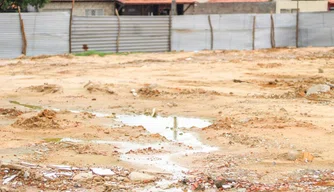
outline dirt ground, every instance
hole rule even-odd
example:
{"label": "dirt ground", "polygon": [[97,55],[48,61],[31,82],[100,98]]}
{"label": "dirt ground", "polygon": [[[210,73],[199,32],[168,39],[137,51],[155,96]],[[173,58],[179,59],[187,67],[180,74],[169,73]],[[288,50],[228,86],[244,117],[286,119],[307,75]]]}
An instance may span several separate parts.
{"label": "dirt ground", "polygon": [[[62,190],[79,191],[221,191],[331,191],[334,186],[334,116],[333,109],[334,87],[322,93],[307,94],[308,89],[317,84],[334,84],[334,48],[302,48],[300,49],[276,49],[253,51],[219,51],[152,53],[138,53],[126,55],[119,55],[78,57],[71,55],[29,57],[9,60],[0,60],[0,191],[58,191]],[[119,116],[145,115],[150,118],[152,114],[161,117],[190,117],[210,121],[211,125],[200,128],[194,124],[192,128],[185,129],[178,126],[181,133],[198,139],[196,147],[184,140],[171,139],[158,131],[153,131],[142,125],[131,125],[118,120]],[[112,170],[114,174],[98,174],[90,168],[101,168]],[[137,159],[144,157],[153,163],[149,164]],[[142,173],[142,178],[134,178],[132,173]],[[70,170],[63,170],[54,165],[68,166]],[[81,179],[84,174],[93,174]],[[213,150],[204,150],[205,146]]]}

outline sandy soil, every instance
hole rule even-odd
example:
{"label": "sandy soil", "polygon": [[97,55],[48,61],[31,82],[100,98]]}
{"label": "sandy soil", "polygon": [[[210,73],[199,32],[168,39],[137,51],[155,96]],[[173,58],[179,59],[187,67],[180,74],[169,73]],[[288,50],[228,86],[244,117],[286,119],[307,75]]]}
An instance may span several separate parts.
{"label": "sandy soil", "polygon": [[[125,161],[121,158],[122,150],[118,144],[124,142],[146,145],[145,149],[133,150],[127,153],[156,154],[167,154],[177,150],[187,150],[190,146],[180,145],[174,148],[175,143],[158,134],[151,133],[142,126],[119,125],[116,115],[151,114],[153,109],[161,116],[180,116],[207,119],[214,123],[208,127],[182,130],[196,136],[203,144],[219,148],[215,151],[173,155],[172,162],[189,170],[185,175],[195,177],[200,173],[215,178],[222,177],[267,186],[283,183],[294,182],[305,173],[301,170],[331,171],[334,163],[334,121],[333,106],[334,90],[320,94],[306,95],[307,89],[316,84],[334,83],[334,48],[304,48],[302,49],[283,49],[252,51],[209,51],[197,52],[136,54],[124,55],[77,57],[71,55],[45,56],[7,60],[0,60],[0,139],[0,162],[10,163],[23,161],[45,166],[55,164],[59,164],[80,167],[109,167],[118,166],[128,170],[145,171],[163,179],[171,174],[156,166],[148,167],[139,163]],[[178,189],[199,189],[197,180],[177,184]],[[42,188],[37,184],[28,185],[16,189],[34,191]],[[94,191],[113,190],[107,187],[101,188],[105,183],[97,181]],[[146,147],[156,143],[164,143],[167,147],[157,150]],[[260,189],[250,185],[240,187],[232,185],[232,187],[255,191]],[[140,189],[156,184],[145,182],[134,187]],[[85,141],[85,143],[62,141],[63,137]],[[94,140],[109,141],[108,144],[88,142]],[[62,188],[49,188],[44,186],[43,190],[58,190]],[[306,188],[288,188],[287,191],[301,190]],[[278,190],[277,188],[262,188],[267,191]],[[324,183],[316,185],[323,187],[332,185]],[[209,190],[215,190],[218,185],[211,183],[213,187]],[[301,157],[310,152],[311,158]],[[99,116],[96,112],[110,115]],[[9,185],[4,186],[11,189],[16,187]]]}

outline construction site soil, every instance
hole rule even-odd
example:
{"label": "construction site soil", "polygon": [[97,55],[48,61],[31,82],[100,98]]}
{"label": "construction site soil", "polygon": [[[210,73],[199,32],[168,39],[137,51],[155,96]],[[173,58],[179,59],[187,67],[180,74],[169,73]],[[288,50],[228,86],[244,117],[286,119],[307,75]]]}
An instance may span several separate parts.
{"label": "construction site soil", "polygon": [[126,55],[84,56],[65,55],[29,57],[0,61],[0,191],[183,191],[331,191],[334,186],[334,102],[334,48],[310,48],[290,49],[286,48],[251,51],[218,51],[151,53],[135,53]]}

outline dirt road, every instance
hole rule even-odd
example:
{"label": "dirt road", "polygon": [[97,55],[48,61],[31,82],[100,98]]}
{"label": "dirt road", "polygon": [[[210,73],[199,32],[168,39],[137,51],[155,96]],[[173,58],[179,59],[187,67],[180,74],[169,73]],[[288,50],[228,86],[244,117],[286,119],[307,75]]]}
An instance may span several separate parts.
{"label": "dirt road", "polygon": [[[304,48],[251,51],[233,51],[162,53],[78,57],[72,55],[42,56],[0,61],[0,159],[0,190],[35,191],[57,191],[62,190],[85,191],[179,191],[192,190],[213,191],[220,190],[243,191],[319,191],[328,190],[334,186],[334,140],[333,87],[329,86],[334,83],[334,48]],[[310,95],[310,87],[318,85],[328,89]]]}

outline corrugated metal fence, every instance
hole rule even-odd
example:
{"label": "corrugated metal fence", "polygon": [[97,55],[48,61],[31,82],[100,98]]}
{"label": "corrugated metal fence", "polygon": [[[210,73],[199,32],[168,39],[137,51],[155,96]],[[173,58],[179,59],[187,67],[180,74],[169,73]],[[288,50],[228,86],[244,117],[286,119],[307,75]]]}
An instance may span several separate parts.
{"label": "corrugated metal fence", "polygon": [[[54,13],[50,12],[48,13],[22,13],[22,17],[24,24],[26,34],[27,42],[27,55],[30,56],[45,54],[57,54],[68,53],[69,49],[69,13]],[[0,58],[12,58],[21,55],[22,49],[22,39],[20,27],[19,16],[17,13],[1,13],[0,16]]]}
{"label": "corrugated metal fence", "polygon": [[[83,45],[87,45],[88,49],[105,52],[158,52],[173,50],[180,50],[191,51],[207,49],[233,49],[240,50],[253,48],[258,49],[271,47],[271,19],[270,14],[226,14],[224,15],[195,15],[173,16],[171,23],[168,16],[123,16],[119,18],[115,16],[95,17],[73,17],[71,43],[72,53],[83,52]],[[22,13],[23,23],[24,21],[27,40],[27,55],[54,54],[69,53],[69,24],[70,17],[69,13],[55,12],[44,12],[42,13]],[[299,22],[298,45],[302,47],[313,46],[334,46],[334,13],[328,12],[324,13],[300,13]],[[19,56],[22,50],[22,40],[18,13],[0,13],[0,58],[11,58]],[[296,14],[273,14],[276,47],[296,46]],[[256,17],[255,27],[253,32],[254,17]]]}
{"label": "corrugated metal fence", "polygon": [[[254,44],[254,49],[271,48],[271,19],[270,14],[225,14],[223,15],[210,15],[213,31],[213,49],[223,49],[248,50],[253,48],[253,18],[256,17],[255,25]],[[180,50],[191,51],[207,49],[211,49],[211,30],[208,15],[188,15],[184,16],[173,16],[172,25],[172,50]],[[322,13],[300,13],[299,17],[298,42],[298,47],[317,46],[334,46],[334,13],[328,12]],[[273,14],[276,47],[283,47],[296,46],[296,14]]]}
{"label": "corrugated metal fence", "polygon": [[[84,51],[83,47],[87,44],[88,50],[102,51],[107,52],[116,52],[117,48],[117,37],[119,39],[118,50],[121,52],[161,52],[169,50],[169,17],[159,16],[161,17],[135,16],[121,16],[119,22],[117,17],[113,16],[101,17],[78,17],[73,17],[72,32],[72,52],[80,52]],[[118,24],[120,24],[120,35],[118,36]]]}

